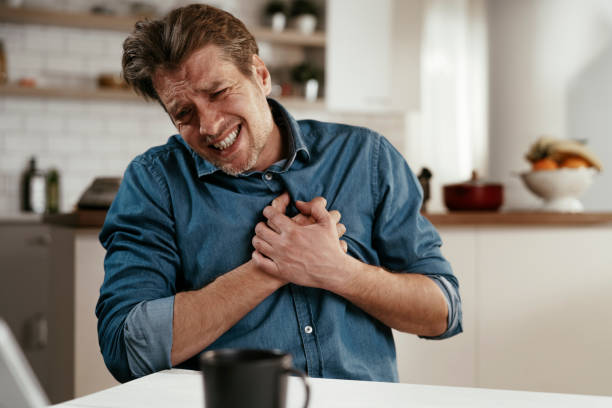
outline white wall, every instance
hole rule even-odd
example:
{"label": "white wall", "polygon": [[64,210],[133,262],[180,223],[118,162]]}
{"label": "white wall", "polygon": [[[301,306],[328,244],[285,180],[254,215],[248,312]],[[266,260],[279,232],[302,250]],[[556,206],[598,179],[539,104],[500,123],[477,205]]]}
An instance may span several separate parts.
{"label": "white wall", "polygon": [[[164,142],[173,131],[173,126],[157,105],[137,102],[64,100],[50,98],[4,97],[0,99],[0,194],[0,213],[17,213],[19,206],[19,178],[30,156],[37,156],[39,167],[45,169],[53,166],[59,169],[62,177],[62,210],[67,211],[75,204],[78,197],[95,175],[120,176],[130,159],[147,147]],[[5,42],[10,82],[24,76],[36,77],[41,84],[70,86],[94,77],[101,72],[120,72],[121,46],[125,34],[117,32],[28,25],[0,24],[0,38]]]}
{"label": "white wall", "polygon": [[[612,38],[606,10],[609,6],[609,0],[523,0],[503,1],[489,0],[490,60],[490,147],[489,167],[492,177],[506,184],[506,208],[522,208],[538,206],[540,202],[529,193],[513,173],[530,169],[523,157],[531,143],[541,135],[546,134],[562,138],[591,139],[598,154],[604,149],[610,150],[612,143],[606,135],[611,129],[608,115],[600,112],[597,124],[589,123],[589,114],[594,109],[610,106],[612,99],[610,91],[611,71],[600,70],[598,76],[584,78],[590,68],[596,62]],[[606,189],[606,185],[601,178],[591,188],[592,194]],[[575,89],[577,83],[588,84],[591,90],[589,95]],[[595,202],[585,199],[586,209],[593,209]],[[612,197],[607,193],[608,201],[607,210],[612,209]],[[608,166],[612,165],[612,155],[609,155]],[[586,103],[580,107],[575,104],[579,101]],[[607,88],[605,96],[601,91]],[[607,64],[602,60],[602,68]]]}
{"label": "white wall", "polygon": [[604,162],[604,171],[597,177],[595,186],[585,193],[582,200],[586,208],[596,211],[610,211],[612,207],[612,156],[612,116],[610,112],[612,105],[612,45],[608,45],[603,52],[595,58],[571,81],[568,96],[567,112],[568,116],[568,133],[571,137],[579,139],[583,138],[588,139],[588,145]]}

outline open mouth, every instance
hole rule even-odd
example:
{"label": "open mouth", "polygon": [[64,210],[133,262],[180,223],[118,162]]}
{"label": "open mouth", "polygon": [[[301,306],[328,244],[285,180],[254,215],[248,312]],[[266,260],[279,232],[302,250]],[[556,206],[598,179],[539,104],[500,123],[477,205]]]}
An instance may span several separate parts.
{"label": "open mouth", "polygon": [[209,145],[213,148],[217,150],[222,151],[232,146],[236,141],[241,129],[241,125],[238,125],[234,131],[233,131],[226,137],[222,140],[216,143]]}

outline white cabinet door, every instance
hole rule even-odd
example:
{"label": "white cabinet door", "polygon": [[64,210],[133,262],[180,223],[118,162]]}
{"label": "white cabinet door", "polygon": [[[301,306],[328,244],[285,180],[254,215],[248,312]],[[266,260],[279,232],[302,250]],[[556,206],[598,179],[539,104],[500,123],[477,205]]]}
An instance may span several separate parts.
{"label": "white cabinet door", "polygon": [[478,346],[478,385],[484,387],[572,393],[611,394],[612,340],[612,228],[529,228],[483,229],[477,244],[478,262],[478,288],[476,301],[479,315]]}
{"label": "white cabinet door", "polygon": [[104,278],[104,263],[105,251],[98,239],[98,229],[79,229],[76,234],[75,245],[75,378],[75,396],[78,397],[102,390],[118,384],[106,367],[98,345],[97,328],[97,319],[94,312],[99,295],[99,291]]}
{"label": "white cabinet door", "polygon": [[419,339],[416,335],[394,332],[397,350],[398,368],[401,382],[457,386],[476,386],[475,364],[476,330],[477,325],[476,314],[476,290],[475,255],[476,233],[473,228],[449,228],[441,230],[443,241],[442,253],[451,264],[460,284],[460,293],[463,299],[463,333],[452,338],[439,341]]}
{"label": "white cabinet door", "polygon": [[373,111],[386,109],[391,105],[392,68],[391,64],[392,50],[392,0],[329,0],[327,8],[326,87],[326,96],[328,108],[338,110]]}

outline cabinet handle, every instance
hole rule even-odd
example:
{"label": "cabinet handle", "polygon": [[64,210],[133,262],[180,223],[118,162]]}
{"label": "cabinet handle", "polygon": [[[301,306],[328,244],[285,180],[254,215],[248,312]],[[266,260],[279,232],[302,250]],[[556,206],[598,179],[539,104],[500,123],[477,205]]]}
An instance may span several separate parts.
{"label": "cabinet handle", "polygon": [[26,343],[29,350],[37,350],[46,348],[48,344],[48,324],[47,320],[45,316],[41,314],[37,314],[29,319],[27,325],[27,331],[28,335]]}
{"label": "cabinet handle", "polygon": [[32,246],[40,246],[44,247],[49,246],[52,242],[52,238],[50,234],[42,234],[36,236],[27,238],[26,241],[27,245]]}

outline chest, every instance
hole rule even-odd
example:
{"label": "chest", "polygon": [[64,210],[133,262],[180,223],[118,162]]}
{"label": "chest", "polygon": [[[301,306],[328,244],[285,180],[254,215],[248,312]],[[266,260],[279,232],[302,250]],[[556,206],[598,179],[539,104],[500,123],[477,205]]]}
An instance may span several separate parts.
{"label": "chest", "polygon": [[363,259],[370,257],[372,220],[371,188],[369,183],[364,183],[362,178],[345,171],[340,171],[328,177],[311,169],[301,170],[258,172],[248,177],[232,178],[223,176],[204,180],[197,180],[188,190],[188,194],[183,194],[184,198],[175,205],[176,235],[182,263],[185,289],[196,289],[208,284],[221,275],[250,260],[253,249],[251,242],[256,224],[266,220],[261,211],[275,198],[285,191],[289,192],[291,200],[287,210],[287,216],[296,215],[294,200],[309,201],[318,196],[326,197],[328,210],[338,210],[342,215],[341,221],[348,229],[344,237],[353,255]]}

